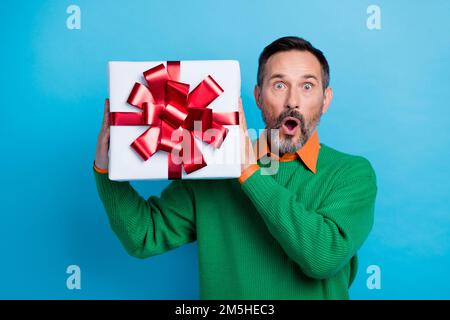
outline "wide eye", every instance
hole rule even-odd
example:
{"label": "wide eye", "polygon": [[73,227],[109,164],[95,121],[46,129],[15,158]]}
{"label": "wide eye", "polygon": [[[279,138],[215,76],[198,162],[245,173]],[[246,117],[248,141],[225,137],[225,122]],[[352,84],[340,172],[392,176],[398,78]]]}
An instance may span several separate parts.
{"label": "wide eye", "polygon": [[312,89],[313,87],[314,86],[310,83],[305,83],[303,86],[304,89],[308,91]]}
{"label": "wide eye", "polygon": [[275,89],[280,90],[285,88],[286,87],[284,83],[282,82],[276,82],[274,85]]}

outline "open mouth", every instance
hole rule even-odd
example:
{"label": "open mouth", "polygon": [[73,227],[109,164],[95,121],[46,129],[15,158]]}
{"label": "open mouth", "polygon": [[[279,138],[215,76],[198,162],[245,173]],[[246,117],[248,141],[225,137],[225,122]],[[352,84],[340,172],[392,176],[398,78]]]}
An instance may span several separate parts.
{"label": "open mouth", "polygon": [[283,133],[287,135],[295,135],[297,131],[300,127],[300,122],[297,118],[291,117],[286,117],[283,121],[281,127]]}

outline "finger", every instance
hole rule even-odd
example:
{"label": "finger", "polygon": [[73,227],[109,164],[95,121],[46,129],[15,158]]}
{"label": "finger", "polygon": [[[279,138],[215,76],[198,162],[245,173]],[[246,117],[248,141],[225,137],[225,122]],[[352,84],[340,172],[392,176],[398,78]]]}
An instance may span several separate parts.
{"label": "finger", "polygon": [[109,117],[107,117],[109,114],[110,103],[108,98],[105,99],[104,112],[104,117],[107,118]]}
{"label": "finger", "polygon": [[239,116],[241,119],[243,111],[241,98],[239,98],[238,101],[238,108]]}
{"label": "finger", "polygon": [[242,124],[245,124],[245,114],[244,112],[241,98],[239,98],[239,103],[238,103],[240,115],[242,122]]}
{"label": "finger", "polygon": [[240,120],[240,125],[244,128],[246,127],[246,123],[245,114],[243,109],[242,100],[240,96],[238,100],[238,105]]}
{"label": "finger", "polygon": [[102,125],[103,129],[105,129],[109,128],[109,98],[105,99],[104,110],[103,120]]}

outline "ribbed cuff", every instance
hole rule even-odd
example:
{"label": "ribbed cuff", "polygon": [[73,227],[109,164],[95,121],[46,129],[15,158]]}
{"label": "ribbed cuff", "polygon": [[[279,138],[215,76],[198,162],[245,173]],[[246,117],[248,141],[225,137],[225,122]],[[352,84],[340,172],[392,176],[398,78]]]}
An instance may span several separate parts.
{"label": "ribbed cuff", "polygon": [[255,164],[253,164],[247,168],[242,172],[240,178],[239,176],[239,180],[240,184],[242,184],[254,173],[259,169],[260,169],[259,165]]}
{"label": "ribbed cuff", "polygon": [[106,174],[108,173],[108,169],[104,169],[100,168],[95,165],[95,159],[93,165],[95,171],[98,173],[102,174]]}

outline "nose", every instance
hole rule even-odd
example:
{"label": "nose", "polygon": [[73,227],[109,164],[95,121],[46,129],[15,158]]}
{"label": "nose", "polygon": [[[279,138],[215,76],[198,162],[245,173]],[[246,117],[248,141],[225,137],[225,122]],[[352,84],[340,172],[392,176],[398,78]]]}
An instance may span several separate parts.
{"label": "nose", "polygon": [[296,91],[295,88],[290,88],[288,91],[286,99],[286,105],[285,103],[286,108],[291,109],[299,109],[300,107],[300,101],[299,96]]}

